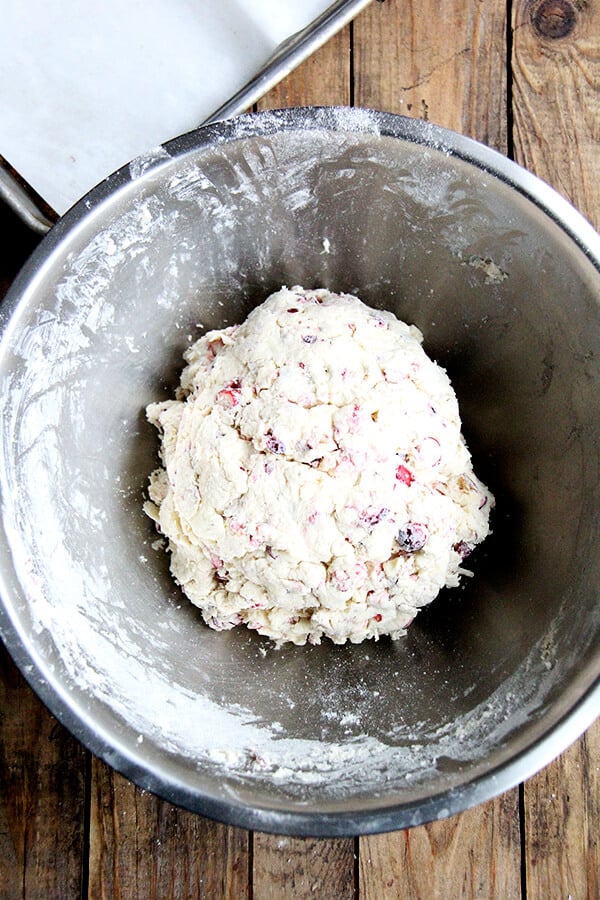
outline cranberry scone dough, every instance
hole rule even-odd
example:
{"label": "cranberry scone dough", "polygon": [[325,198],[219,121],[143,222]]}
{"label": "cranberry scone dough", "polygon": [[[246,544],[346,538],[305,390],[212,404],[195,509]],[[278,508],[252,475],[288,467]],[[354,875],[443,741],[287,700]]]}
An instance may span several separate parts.
{"label": "cranberry scone dough", "polygon": [[253,311],[243,324],[207,333],[189,348],[176,399],[149,405],[146,415],[161,433],[161,467],[151,475],[146,510],[168,542],[173,576],[213,629],[228,629],[242,623],[279,643],[319,643],[324,635],[336,643],[403,634],[419,609],[433,600],[442,587],[459,585],[464,557],[488,534],[492,495],[473,472],[470,456],[462,436],[457,400],[446,373],[424,353],[420,330],[398,320],[393,314],[368,307],[353,295],[298,288],[279,290]]}

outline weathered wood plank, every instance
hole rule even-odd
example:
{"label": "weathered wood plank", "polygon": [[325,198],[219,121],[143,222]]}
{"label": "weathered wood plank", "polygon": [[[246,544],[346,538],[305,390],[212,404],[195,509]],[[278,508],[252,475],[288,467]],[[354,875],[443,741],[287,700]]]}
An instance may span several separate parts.
{"label": "weathered wood plank", "polygon": [[518,795],[516,791],[509,791],[501,797],[446,820],[391,834],[361,838],[359,860],[359,895],[366,900],[456,900],[464,898],[506,898],[512,900],[521,896],[520,879],[520,837]]}
{"label": "weathered wood plank", "polygon": [[257,105],[259,109],[269,109],[308,105],[347,105],[350,101],[351,60],[350,55],[350,26],[346,26],[261,99]]}
{"label": "weathered wood plank", "polygon": [[354,858],[353,841],[346,839],[329,839],[325,840],[282,837],[254,833],[253,900],[312,900],[316,898],[335,898],[339,900],[353,900],[355,895],[354,878]]}
{"label": "weathered wood plank", "polygon": [[462,0],[448,0],[443,5],[435,0],[387,0],[383,3],[372,3],[356,20],[354,27],[354,98],[357,105],[373,107],[426,119],[477,139],[499,150],[506,150],[506,4],[501,0],[483,0],[467,3]]}
{"label": "weathered wood plank", "polygon": [[[596,227],[600,227],[600,93],[600,8],[598,4],[564,0],[516,0],[513,10],[513,84],[514,150],[516,160],[543,178],[571,201]],[[581,740],[524,786],[526,884],[529,897],[555,897],[592,898],[600,897],[599,870],[600,781],[597,773],[600,754],[600,724],[596,724]]]}
{"label": "weathered wood plank", "polygon": [[513,12],[513,104],[515,157],[522,164],[546,180],[573,203],[596,227],[600,227],[600,94],[600,7],[599,3],[568,0],[516,0]]}
{"label": "weathered wood plank", "polygon": [[[389,0],[382,4],[372,4],[354,25],[355,103],[424,118],[468,135],[504,151],[507,145],[506,70],[506,24],[505,3],[494,0],[466,4],[463,0],[453,0],[442,8],[435,1]],[[518,795],[517,790],[451,819],[393,834],[361,838],[359,859],[360,895],[366,898],[520,897],[520,853]]]}
{"label": "weathered wood plank", "polygon": [[79,896],[84,870],[83,858],[85,811],[85,751],[49,713],[27,685],[4,648],[0,645],[0,896],[12,900],[23,898],[30,900]]}
{"label": "weathered wood plank", "polygon": [[600,844],[598,837],[600,818],[600,722],[597,722],[583,737],[553,763],[524,784],[525,800],[526,870],[527,896],[534,898],[551,897],[570,897],[574,900],[596,900],[600,895]]}
{"label": "weathered wood plank", "polygon": [[178,808],[140,789],[95,758],[92,765],[92,782],[90,820],[89,897],[93,900],[149,900],[201,898],[208,900],[242,900],[249,896],[249,836],[246,831],[219,824]]}

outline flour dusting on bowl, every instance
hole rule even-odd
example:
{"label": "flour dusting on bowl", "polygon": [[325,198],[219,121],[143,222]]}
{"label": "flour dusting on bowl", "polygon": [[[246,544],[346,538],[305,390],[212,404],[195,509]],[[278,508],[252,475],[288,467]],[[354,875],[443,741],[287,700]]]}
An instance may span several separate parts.
{"label": "flour dusting on bowl", "polygon": [[[507,789],[551,759],[591,722],[597,711],[600,557],[597,538],[600,399],[600,239],[555,193],[496,153],[431,125],[374,112],[299,110],[218,123],[160,149],[108,179],[61,220],[45,239],[0,308],[1,488],[0,631],[20,667],[54,713],[96,753],[147,789],[199,812],[243,826],[303,834],[352,834],[403,827],[457,811]],[[374,310],[417,325],[431,357],[447,370],[460,405],[462,427],[477,471],[496,496],[492,534],[474,551],[468,567],[476,574],[424,608],[401,640],[275,647],[247,629],[209,630],[172,580],[166,554],[153,551],[157,531],[142,510],[149,472],[156,466],[157,433],[144,414],[148,404],[172,400],[180,379],[182,354],[207,332],[232,328],[281,284],[357,295]]]}

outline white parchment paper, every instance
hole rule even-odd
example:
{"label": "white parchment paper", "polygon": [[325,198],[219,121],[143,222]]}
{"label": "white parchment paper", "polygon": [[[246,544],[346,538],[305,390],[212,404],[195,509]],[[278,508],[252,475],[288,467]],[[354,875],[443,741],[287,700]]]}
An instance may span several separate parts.
{"label": "white parchment paper", "polygon": [[197,126],[246,83],[265,65],[279,44],[309,24],[331,5],[331,0],[131,0],[105,0],[101,3],[72,0],[50,3],[45,0],[0,0],[0,153],[60,215],[109,173],[152,147]]}

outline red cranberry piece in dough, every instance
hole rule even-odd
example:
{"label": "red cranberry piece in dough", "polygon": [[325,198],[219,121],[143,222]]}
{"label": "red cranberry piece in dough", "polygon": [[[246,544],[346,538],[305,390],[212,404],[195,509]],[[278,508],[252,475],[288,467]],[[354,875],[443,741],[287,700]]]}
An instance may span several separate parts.
{"label": "red cranberry piece in dough", "polygon": [[396,540],[402,550],[407,553],[414,553],[422,549],[427,541],[428,535],[426,526],[420,523],[409,522],[397,532]]}
{"label": "red cranberry piece in dough", "polygon": [[396,470],[396,479],[408,486],[414,481],[414,477],[411,471],[404,465],[400,464]]}
{"label": "red cranberry piece in dough", "polygon": [[225,401],[229,406],[237,406],[240,400],[241,390],[241,382],[239,379],[235,379],[228,384],[221,390],[218,393],[217,398]]}
{"label": "red cranberry piece in dough", "polygon": [[285,446],[281,440],[280,440],[271,433],[269,433],[266,442],[266,448],[271,452],[279,455],[285,454]]}
{"label": "red cranberry piece in dough", "polygon": [[473,549],[473,547],[464,541],[460,541],[454,545],[453,548],[461,557],[463,560],[469,556]]}
{"label": "red cranberry piece in dough", "polygon": [[439,440],[431,435],[423,439],[416,449],[421,464],[428,466],[435,467],[440,464],[442,457]]}
{"label": "red cranberry piece in dough", "polygon": [[360,513],[360,520],[363,525],[369,526],[373,526],[379,523],[389,515],[390,511],[388,508],[382,508],[376,511],[370,510],[365,510]]}

